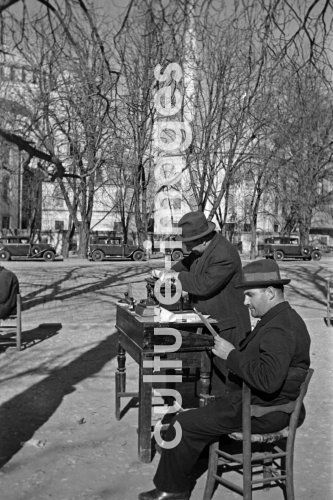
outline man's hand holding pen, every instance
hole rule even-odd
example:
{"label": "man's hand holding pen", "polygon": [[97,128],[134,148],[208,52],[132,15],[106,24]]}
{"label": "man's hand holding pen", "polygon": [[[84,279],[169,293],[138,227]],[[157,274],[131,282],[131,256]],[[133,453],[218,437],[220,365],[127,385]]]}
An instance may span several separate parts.
{"label": "man's hand holding pen", "polygon": [[214,346],[212,350],[213,353],[220,358],[226,360],[229,354],[235,347],[233,344],[227,341],[219,336],[214,337]]}
{"label": "man's hand holding pen", "polygon": [[162,269],[153,269],[151,273],[153,277],[160,279],[160,280],[162,283],[168,281],[169,281],[172,279],[177,279],[179,273],[171,269],[170,270]]}

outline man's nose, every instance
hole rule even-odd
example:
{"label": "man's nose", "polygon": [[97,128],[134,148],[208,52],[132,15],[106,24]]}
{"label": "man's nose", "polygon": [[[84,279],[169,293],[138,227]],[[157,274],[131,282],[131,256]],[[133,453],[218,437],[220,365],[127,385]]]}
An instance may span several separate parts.
{"label": "man's nose", "polygon": [[244,301],[244,305],[247,305],[245,306],[249,305],[250,301],[249,302],[249,297],[247,296],[245,296]]}

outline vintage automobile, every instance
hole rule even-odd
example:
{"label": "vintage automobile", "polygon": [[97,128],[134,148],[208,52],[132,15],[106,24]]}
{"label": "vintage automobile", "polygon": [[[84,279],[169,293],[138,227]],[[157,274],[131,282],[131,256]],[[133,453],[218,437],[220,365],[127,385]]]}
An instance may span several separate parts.
{"label": "vintage automobile", "polygon": [[117,257],[126,258],[130,258],[135,261],[141,261],[144,256],[144,250],[136,245],[125,244],[121,237],[111,237],[95,236],[90,239],[88,251],[88,258],[94,261],[101,261],[107,258]]}
{"label": "vintage automobile", "polygon": [[[160,250],[167,255],[171,255],[171,260],[175,261],[179,261],[190,254],[190,252],[187,248],[185,244],[180,241],[177,241],[177,237],[173,237],[169,238],[170,243],[166,244],[163,240],[160,244]],[[240,252],[242,252],[242,241],[236,243],[232,243],[235,248]]]}
{"label": "vintage automobile", "polygon": [[53,261],[56,256],[56,249],[47,243],[31,243],[29,237],[10,236],[0,238],[0,260],[7,261],[11,260],[13,258],[37,259],[42,258],[46,261]]}
{"label": "vintage automobile", "polygon": [[321,252],[318,247],[310,245],[301,245],[298,237],[272,236],[264,240],[264,244],[263,246],[265,258],[273,258],[276,260],[290,259],[317,260],[321,260]]}
{"label": "vintage automobile", "polygon": [[161,239],[155,243],[155,246],[159,247],[159,251],[166,255],[170,255],[172,261],[179,261],[181,260],[190,253],[187,249],[186,245],[180,240],[179,236],[173,234],[168,236]]}
{"label": "vintage automobile", "polygon": [[161,251],[167,255],[171,255],[171,260],[175,261],[179,261],[183,259],[185,256],[189,255],[189,252],[184,244],[181,247],[179,244],[174,247],[169,247],[168,245],[166,248],[163,241],[161,244]]}

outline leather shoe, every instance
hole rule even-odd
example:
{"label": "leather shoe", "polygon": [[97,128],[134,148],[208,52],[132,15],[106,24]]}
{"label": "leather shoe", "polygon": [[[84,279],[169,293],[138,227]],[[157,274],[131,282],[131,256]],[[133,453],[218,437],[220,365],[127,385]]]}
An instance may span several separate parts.
{"label": "leather shoe", "polygon": [[168,492],[164,492],[157,489],[156,489],[151,490],[146,492],[140,493],[138,499],[141,500],[189,500],[190,498],[190,492],[186,491],[187,492],[178,492],[174,493]]}

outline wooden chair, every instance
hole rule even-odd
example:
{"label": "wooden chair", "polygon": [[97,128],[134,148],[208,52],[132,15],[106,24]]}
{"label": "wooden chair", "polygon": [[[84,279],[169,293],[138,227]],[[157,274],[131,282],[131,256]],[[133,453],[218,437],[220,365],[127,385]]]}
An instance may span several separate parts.
{"label": "wooden chair", "polygon": [[0,346],[10,346],[15,345],[17,350],[20,351],[21,349],[22,320],[21,314],[22,306],[22,302],[21,295],[17,293],[17,301],[16,312],[5,319],[0,321]]}
{"label": "wooden chair", "polygon": [[[219,448],[219,442],[213,443],[210,447],[207,477],[203,500],[210,500],[212,496],[217,482],[242,495],[245,500],[252,500],[252,491],[278,486],[282,487],[285,499],[294,500],[293,469],[294,445],[298,421],[303,400],[307,391],[308,385],[313,373],[313,369],[309,369],[306,377],[301,386],[300,393],[297,400],[281,406],[278,409],[290,414],[289,426],[280,431],[267,434],[251,434],[251,416],[258,417],[276,410],[276,407],[264,407],[250,404],[251,400],[251,390],[243,381],[243,409],[242,420],[243,432],[236,432],[229,435],[231,439],[242,442],[242,453],[228,453]],[[242,486],[222,477],[226,472],[238,472],[242,474]],[[222,474],[217,473],[222,465]]]}

